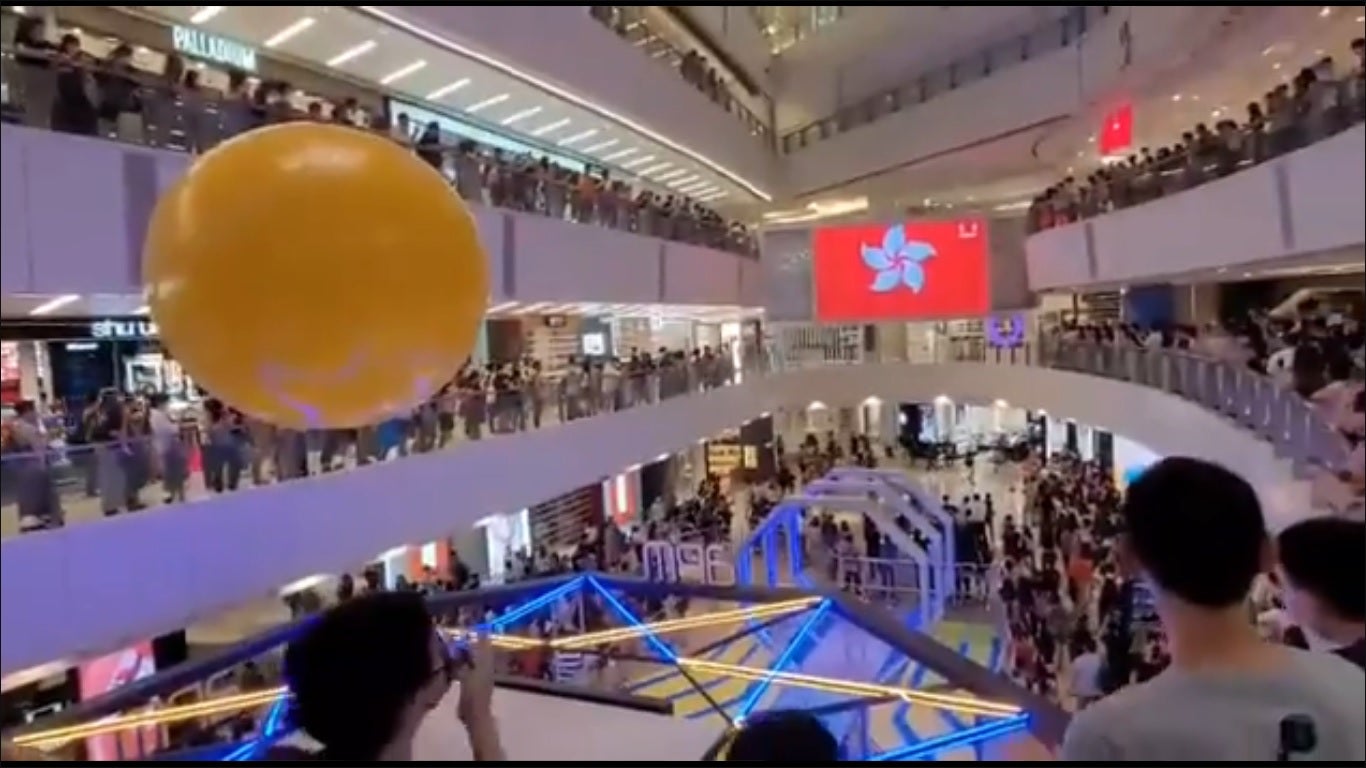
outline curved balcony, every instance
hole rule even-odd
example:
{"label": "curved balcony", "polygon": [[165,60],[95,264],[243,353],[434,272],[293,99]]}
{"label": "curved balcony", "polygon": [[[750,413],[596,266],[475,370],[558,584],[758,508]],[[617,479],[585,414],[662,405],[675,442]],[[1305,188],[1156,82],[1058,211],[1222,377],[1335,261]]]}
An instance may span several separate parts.
{"label": "curved balcony", "polygon": [[1161,455],[1185,454],[1217,460],[1248,478],[1263,495],[1269,521],[1277,528],[1315,509],[1309,479],[1338,473],[1347,466],[1347,447],[1341,436],[1305,400],[1244,368],[1169,351],[1049,344],[979,354],[975,362],[928,365],[830,365],[790,370],[776,361],[742,384],[699,391],[685,384],[653,407],[609,413],[534,432],[459,443],[458,452],[428,452],[322,477],[317,476],[69,528],[15,537],[0,542],[0,607],[4,632],[0,669],[7,672],[59,658],[93,655],[193,623],[303,577],[353,567],[389,547],[440,538],[498,510],[521,509],[717,433],[765,412],[808,402],[858,403],[873,395],[892,402],[927,402],[944,393],[966,402],[993,402],[1002,397],[1018,407],[1041,409],[1130,436]]}

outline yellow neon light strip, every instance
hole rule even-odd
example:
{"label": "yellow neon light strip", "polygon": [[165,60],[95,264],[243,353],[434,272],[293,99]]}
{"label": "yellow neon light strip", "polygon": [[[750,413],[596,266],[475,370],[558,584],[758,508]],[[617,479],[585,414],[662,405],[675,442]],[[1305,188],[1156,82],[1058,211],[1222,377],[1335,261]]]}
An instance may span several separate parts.
{"label": "yellow neon light strip", "polygon": [[750,675],[759,675],[771,678],[774,682],[836,693],[874,698],[893,696],[906,701],[965,713],[995,716],[1006,716],[1018,714],[1021,710],[1018,706],[973,698],[927,692],[878,684],[841,680],[778,670],[762,670],[693,658],[680,658],[677,664],[715,674],[728,675],[745,678]]}
{"label": "yellow neon light strip", "polygon": [[287,691],[284,686],[216,698],[190,704],[99,719],[94,722],[46,730],[20,736],[13,740],[14,746],[33,746],[47,748],[78,739],[139,727],[167,724],[190,719],[244,710],[271,704]]}
{"label": "yellow neon light strip", "polygon": [[[819,597],[792,600],[656,622],[649,624],[559,638],[549,643],[543,640],[506,635],[493,635],[491,639],[496,648],[508,650],[524,650],[544,646],[574,648],[638,637],[650,632],[663,634],[736,622],[749,618],[765,618],[803,610],[819,602]],[[284,693],[284,687],[245,694],[233,695],[187,705],[100,719],[94,722],[32,733],[15,739],[16,746],[48,746],[110,732],[217,714],[235,709],[246,709],[269,703]]]}

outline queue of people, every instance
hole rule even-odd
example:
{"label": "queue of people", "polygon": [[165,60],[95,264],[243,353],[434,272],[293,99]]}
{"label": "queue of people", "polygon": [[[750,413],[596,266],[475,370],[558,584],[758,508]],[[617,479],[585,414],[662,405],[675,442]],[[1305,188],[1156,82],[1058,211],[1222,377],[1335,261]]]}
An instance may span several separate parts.
{"label": "queue of people", "polygon": [[1142,203],[1217,179],[1329,137],[1366,118],[1366,40],[1357,37],[1351,44],[1352,63],[1345,71],[1329,56],[1323,56],[1311,66],[1301,69],[1291,82],[1276,84],[1260,101],[1247,104],[1245,121],[1240,122],[1230,117],[1220,118],[1212,128],[1201,122],[1182,134],[1178,142],[1155,150],[1145,147],[1116,163],[1100,168],[1082,179],[1069,176],[1037,196],[1028,209],[1028,226],[1036,232]]}
{"label": "queue of people", "polygon": [[355,97],[332,103],[317,98],[297,105],[292,85],[281,81],[256,82],[240,70],[229,71],[225,92],[212,87],[177,54],[167,54],[162,71],[154,74],[136,66],[133,46],[118,43],[102,60],[85,53],[81,34],[69,30],[53,42],[41,18],[25,17],[19,21],[13,45],[17,76],[8,84],[5,119],[65,132],[202,153],[221,141],[260,126],[289,121],[327,122],[390,136],[442,172],[467,200],[749,254],[755,253],[755,243],[744,223],[726,220],[702,202],[677,193],[638,188],[600,168],[592,172],[562,168],[543,156],[506,152],[460,136],[450,136],[435,122],[413,125],[406,114],[385,115],[364,109]]}

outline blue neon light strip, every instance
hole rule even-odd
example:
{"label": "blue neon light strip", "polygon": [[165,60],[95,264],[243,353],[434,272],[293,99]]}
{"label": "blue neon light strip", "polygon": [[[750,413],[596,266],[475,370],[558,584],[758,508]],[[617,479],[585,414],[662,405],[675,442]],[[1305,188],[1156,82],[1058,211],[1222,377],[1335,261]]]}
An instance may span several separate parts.
{"label": "blue neon light strip", "polygon": [[495,631],[502,632],[507,626],[523,619],[530,615],[581,588],[585,577],[580,576],[502,615],[495,618],[490,622],[482,623],[476,627],[476,631],[483,632]]}
{"label": "blue neon light strip", "polygon": [[780,672],[790,663],[814,629],[827,614],[831,605],[830,600],[823,600],[812,614],[804,621],[782,653],[769,668],[768,672],[758,685],[750,690],[748,697],[737,712],[736,719],[741,720],[749,716],[758,705],[773,682],[776,673]]}
{"label": "blue neon light strip", "polygon": [[677,653],[653,631],[648,628],[639,618],[593,576],[586,576],[587,583],[593,587],[622,619],[630,627],[643,630],[643,636],[661,658],[676,663],[678,658]]}
{"label": "blue neon light strip", "polygon": [[869,757],[867,761],[913,761],[932,757],[941,752],[974,744],[1018,731],[1027,727],[1029,720],[1028,714],[1022,713],[1002,719],[996,720],[961,731],[921,741],[907,747],[882,753]]}

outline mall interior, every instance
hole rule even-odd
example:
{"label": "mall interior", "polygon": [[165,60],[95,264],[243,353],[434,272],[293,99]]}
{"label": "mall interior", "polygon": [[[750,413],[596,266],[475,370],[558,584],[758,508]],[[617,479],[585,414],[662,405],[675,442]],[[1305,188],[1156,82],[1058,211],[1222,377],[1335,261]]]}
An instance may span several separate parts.
{"label": "mall interior", "polygon": [[[0,740],[6,761],[363,759],[623,761],[966,760],[1366,760],[1363,709],[1366,315],[1366,18],[1357,6],[1,6],[0,449]],[[423,162],[468,214],[489,288],[465,359],[442,361],[446,378],[366,424],[279,424],[212,390],[147,286],[154,211],[216,156],[288,124],[372,134]],[[223,338],[269,329],[242,295],[239,314],[215,316]],[[417,641],[399,634],[418,605]]]}

